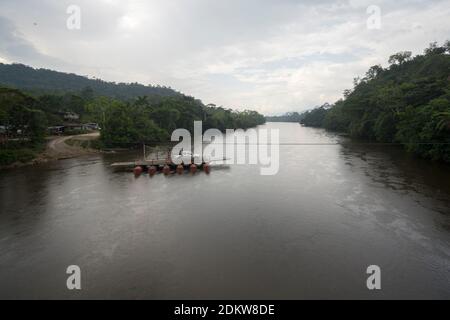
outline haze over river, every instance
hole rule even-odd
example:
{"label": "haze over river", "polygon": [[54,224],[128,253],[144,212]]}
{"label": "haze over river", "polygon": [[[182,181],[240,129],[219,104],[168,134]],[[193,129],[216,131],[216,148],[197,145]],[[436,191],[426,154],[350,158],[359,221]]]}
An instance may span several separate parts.
{"label": "haze over river", "polygon": [[[0,172],[0,298],[48,298],[217,299],[388,298],[450,298],[450,167],[415,158],[397,146],[351,143],[346,139],[320,129],[305,128],[293,123],[268,123],[262,128],[280,128],[280,170],[276,176],[262,176],[256,165],[237,165],[212,169],[210,176],[204,173],[149,177],[144,175],[137,179],[130,173],[114,173],[109,166],[113,162],[134,160],[137,154],[105,154],[60,161],[37,166]],[[69,291],[66,287],[68,265],[79,265],[82,273],[82,291]],[[381,269],[381,290],[369,291],[366,286],[366,267],[377,264]]]}

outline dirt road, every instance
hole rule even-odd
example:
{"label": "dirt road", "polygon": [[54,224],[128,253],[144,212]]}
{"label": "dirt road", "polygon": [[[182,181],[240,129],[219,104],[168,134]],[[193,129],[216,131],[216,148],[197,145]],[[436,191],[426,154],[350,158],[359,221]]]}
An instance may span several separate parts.
{"label": "dirt road", "polygon": [[74,146],[71,146],[66,143],[67,141],[72,139],[83,140],[89,140],[98,139],[99,135],[98,131],[93,133],[78,135],[58,137],[52,139],[48,142],[46,150],[44,154],[45,157],[51,159],[63,159],[70,158],[82,155],[87,154],[95,153],[96,151]]}

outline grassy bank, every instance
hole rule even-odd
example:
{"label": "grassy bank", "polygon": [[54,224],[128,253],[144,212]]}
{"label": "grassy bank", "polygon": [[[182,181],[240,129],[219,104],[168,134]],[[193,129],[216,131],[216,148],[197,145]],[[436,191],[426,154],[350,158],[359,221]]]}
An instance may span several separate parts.
{"label": "grassy bank", "polygon": [[45,144],[15,143],[9,143],[1,146],[0,151],[0,167],[5,167],[10,166],[14,164],[25,164],[30,162],[37,158],[41,152],[45,149]]}

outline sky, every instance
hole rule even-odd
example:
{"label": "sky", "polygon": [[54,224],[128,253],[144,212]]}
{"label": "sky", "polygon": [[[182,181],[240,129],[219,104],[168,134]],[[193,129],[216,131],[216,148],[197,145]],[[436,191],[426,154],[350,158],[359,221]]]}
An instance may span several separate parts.
{"label": "sky", "polygon": [[[386,67],[390,55],[399,51],[410,51],[418,55],[433,41],[441,43],[450,39],[450,0],[337,0],[333,1],[321,0],[139,0],[0,0],[0,63],[22,63],[38,68],[45,68],[99,78],[108,81],[165,85],[209,103],[240,110],[251,109],[270,115],[306,110],[326,102],[332,103],[341,98],[344,90],[352,87],[353,78],[364,75],[369,67],[378,64]],[[67,23],[77,17],[67,10],[73,4],[80,9],[80,28],[68,28]]]}

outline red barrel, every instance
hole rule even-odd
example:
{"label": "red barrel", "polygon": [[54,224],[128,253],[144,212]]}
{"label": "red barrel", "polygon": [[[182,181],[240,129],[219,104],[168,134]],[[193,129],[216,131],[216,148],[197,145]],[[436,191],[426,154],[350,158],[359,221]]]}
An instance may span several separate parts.
{"label": "red barrel", "polygon": [[148,172],[150,176],[154,176],[157,172],[157,168],[154,166],[150,166],[148,170]]}
{"label": "red barrel", "polygon": [[197,166],[194,164],[193,163],[190,167],[190,171],[193,175],[194,174],[197,172]]}
{"label": "red barrel", "polygon": [[169,175],[170,173],[170,167],[167,165],[165,165],[163,169],[163,173],[166,175]]}
{"label": "red barrel", "polygon": [[211,169],[210,165],[205,163],[203,166],[203,169],[206,174],[209,174],[211,170]]}
{"label": "red barrel", "polygon": [[183,165],[179,164],[181,165],[178,165],[176,170],[179,175],[183,174],[184,173],[184,169]]}
{"label": "red barrel", "polygon": [[138,167],[135,167],[133,171],[135,176],[140,176],[142,174],[143,170],[141,166],[136,166]]}

